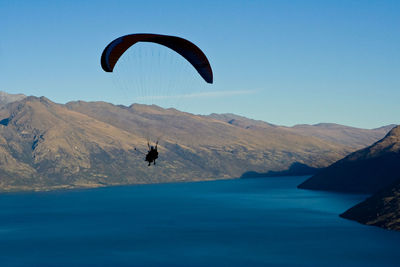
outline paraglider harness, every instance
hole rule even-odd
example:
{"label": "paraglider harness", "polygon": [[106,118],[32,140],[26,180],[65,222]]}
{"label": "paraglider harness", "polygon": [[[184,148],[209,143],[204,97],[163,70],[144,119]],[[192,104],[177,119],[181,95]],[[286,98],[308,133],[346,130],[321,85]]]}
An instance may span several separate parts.
{"label": "paraglider harness", "polygon": [[153,161],[154,165],[156,164],[156,160],[158,157],[158,153],[157,148],[158,142],[157,140],[155,147],[151,146],[150,145],[148,141],[148,146],[149,150],[144,160],[148,162],[148,166],[150,166]]}

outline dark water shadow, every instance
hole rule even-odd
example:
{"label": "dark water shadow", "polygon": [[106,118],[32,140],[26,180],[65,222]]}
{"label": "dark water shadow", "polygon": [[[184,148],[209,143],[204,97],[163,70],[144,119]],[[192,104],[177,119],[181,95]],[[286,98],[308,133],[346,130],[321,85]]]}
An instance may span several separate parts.
{"label": "dark water shadow", "polygon": [[300,176],[313,175],[317,173],[322,168],[315,168],[299,162],[293,162],[287,170],[277,171],[269,171],[265,173],[262,173],[251,171],[243,173],[240,178],[250,178],[267,177],[288,176]]}

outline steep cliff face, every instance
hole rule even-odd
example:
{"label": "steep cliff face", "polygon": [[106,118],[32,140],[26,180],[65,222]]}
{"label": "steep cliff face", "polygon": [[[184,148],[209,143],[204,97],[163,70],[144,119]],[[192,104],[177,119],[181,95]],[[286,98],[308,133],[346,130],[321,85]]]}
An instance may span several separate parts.
{"label": "steep cliff face", "polygon": [[370,193],[375,193],[391,184],[395,182],[398,176],[400,163],[400,126],[396,126],[383,139],[364,149],[352,153],[343,159],[322,170],[299,186],[299,188],[307,189],[324,190],[347,192]]}

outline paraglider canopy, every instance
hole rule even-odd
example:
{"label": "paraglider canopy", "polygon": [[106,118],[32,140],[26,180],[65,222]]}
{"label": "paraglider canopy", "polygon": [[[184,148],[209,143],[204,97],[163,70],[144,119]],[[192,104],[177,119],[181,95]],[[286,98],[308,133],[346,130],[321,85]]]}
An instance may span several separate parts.
{"label": "paraglider canopy", "polygon": [[213,83],[213,73],[209,61],[203,52],[196,45],[185,39],[179,37],[173,36],[154,34],[146,34],[143,33],[139,34],[131,34],[120,37],[111,42],[103,51],[101,59],[101,65],[104,71],[108,72],[112,72],[117,62],[127,49],[128,49],[133,45],[139,42],[149,42],[159,44],[167,47],[175,51],[187,60],[197,71],[207,83]]}

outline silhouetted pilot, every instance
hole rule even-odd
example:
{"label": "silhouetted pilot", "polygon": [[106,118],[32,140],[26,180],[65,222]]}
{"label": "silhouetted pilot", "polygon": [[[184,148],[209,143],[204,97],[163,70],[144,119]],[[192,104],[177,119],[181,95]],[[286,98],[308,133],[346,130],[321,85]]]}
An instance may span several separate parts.
{"label": "silhouetted pilot", "polygon": [[148,144],[149,150],[147,155],[146,156],[145,161],[149,161],[148,166],[153,162],[155,166],[156,162],[157,157],[158,159],[158,154],[157,150],[158,140],[155,147],[149,145],[149,142]]}

